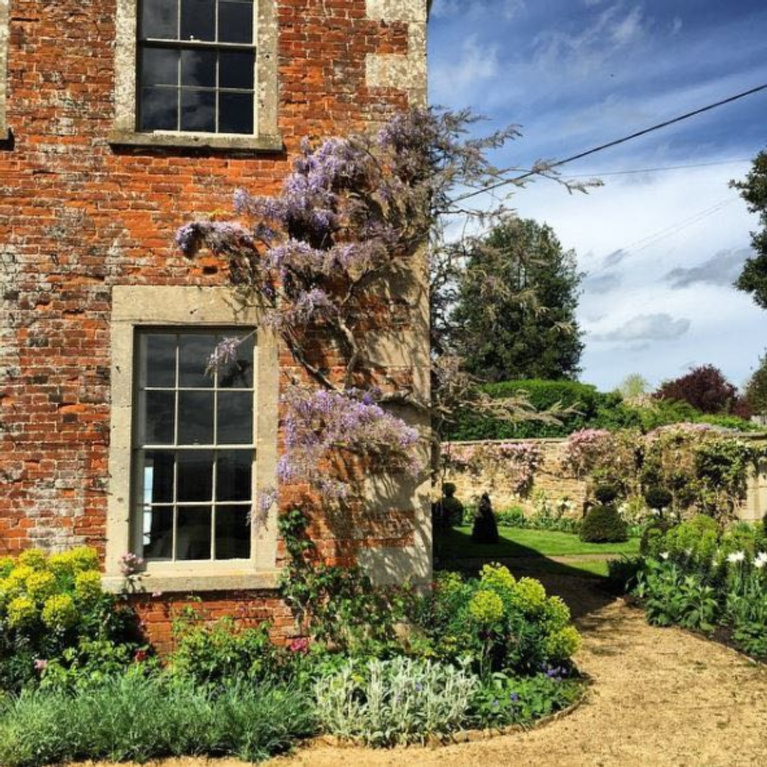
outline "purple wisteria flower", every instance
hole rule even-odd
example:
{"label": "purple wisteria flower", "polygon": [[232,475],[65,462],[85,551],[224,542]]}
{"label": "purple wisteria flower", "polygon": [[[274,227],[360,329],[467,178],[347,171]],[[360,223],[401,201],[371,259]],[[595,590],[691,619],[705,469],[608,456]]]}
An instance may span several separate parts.
{"label": "purple wisteria flower", "polygon": [[226,365],[237,361],[238,357],[237,351],[244,339],[236,337],[227,337],[217,344],[207,361],[206,372],[209,375],[214,375]]}

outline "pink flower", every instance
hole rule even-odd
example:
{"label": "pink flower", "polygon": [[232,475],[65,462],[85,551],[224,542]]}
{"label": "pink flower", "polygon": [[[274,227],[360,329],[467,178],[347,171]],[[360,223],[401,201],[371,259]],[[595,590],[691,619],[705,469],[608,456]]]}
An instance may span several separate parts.
{"label": "pink flower", "polygon": [[48,660],[42,659],[36,659],[34,662],[34,667],[36,671],[41,672],[46,669],[48,664]]}
{"label": "pink flower", "polygon": [[305,654],[309,652],[309,640],[304,637],[300,637],[302,638],[297,638],[292,641],[289,646],[289,650],[294,653],[298,653]]}

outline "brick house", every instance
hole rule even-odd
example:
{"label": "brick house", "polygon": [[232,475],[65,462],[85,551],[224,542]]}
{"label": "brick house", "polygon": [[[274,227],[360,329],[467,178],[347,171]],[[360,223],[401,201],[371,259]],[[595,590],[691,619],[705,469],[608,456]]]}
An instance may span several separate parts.
{"label": "brick house", "polygon": [[[214,379],[201,375],[200,361],[218,336],[253,330],[256,318],[233,303],[223,264],[209,257],[190,263],[173,247],[174,230],[197,215],[230,208],[233,191],[240,186],[260,195],[277,193],[304,136],[340,135],[373,127],[397,111],[426,102],[425,0],[0,0],[0,556],[34,546],[52,550],[88,543],[103,552],[106,583],[120,584],[119,558],[129,550],[147,559],[146,595],[140,605],[155,641],[167,640],[170,606],[195,591],[213,616],[232,613],[255,620],[272,619],[276,635],[290,635],[292,619],[274,591],[282,555],[274,507],[262,524],[249,525],[249,512],[259,487],[272,486],[279,449],[279,394],[294,360],[264,331],[258,329],[239,375]],[[430,530],[426,487],[371,488],[369,505],[355,517],[315,519],[311,532],[327,562],[361,562],[381,578],[430,577]],[[404,341],[380,343],[383,367],[409,370],[422,390],[428,386],[428,342],[425,322],[410,328]],[[408,301],[424,306],[423,265],[415,267]]]}

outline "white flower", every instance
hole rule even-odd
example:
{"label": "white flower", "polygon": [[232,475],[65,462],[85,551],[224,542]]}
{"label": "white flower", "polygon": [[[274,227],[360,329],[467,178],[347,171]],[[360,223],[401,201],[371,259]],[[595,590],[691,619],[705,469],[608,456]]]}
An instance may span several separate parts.
{"label": "white flower", "polygon": [[686,556],[688,556],[688,557],[692,556],[693,550],[692,548],[687,548],[685,551]]}
{"label": "white flower", "polygon": [[660,553],[660,558],[664,560],[668,560],[669,556],[670,556],[669,552],[664,552]]}
{"label": "white flower", "polygon": [[733,553],[732,553],[727,556],[727,561],[732,564],[742,562],[745,560],[745,551],[738,551]]}
{"label": "white flower", "polygon": [[653,516],[657,516],[661,513],[659,509],[657,509],[653,508],[652,510],[651,508],[651,513]]}
{"label": "white flower", "polygon": [[753,562],[754,566],[758,569],[764,568],[767,564],[767,552],[760,552],[755,558]]}

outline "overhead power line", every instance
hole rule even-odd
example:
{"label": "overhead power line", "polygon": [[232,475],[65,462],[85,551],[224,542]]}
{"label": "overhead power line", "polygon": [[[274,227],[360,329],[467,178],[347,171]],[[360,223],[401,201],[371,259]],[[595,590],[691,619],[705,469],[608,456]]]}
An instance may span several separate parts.
{"label": "overhead power line", "polygon": [[590,174],[568,174],[561,178],[588,178],[646,173],[658,172],[685,169],[692,169],[743,163],[752,161],[752,158],[741,158],[723,161],[654,167],[650,168],[629,169],[618,171],[598,172]]}
{"label": "overhead power line", "polygon": [[[686,120],[698,115],[762,91],[767,90],[767,83],[756,87],[657,124],[618,139],[608,142],[558,161],[546,165],[545,169],[550,170],[619,145]],[[532,170],[519,176],[497,182],[481,189],[472,191],[456,198],[453,202],[459,202],[496,189],[506,185],[516,183],[532,176],[537,175],[539,171]]]}

